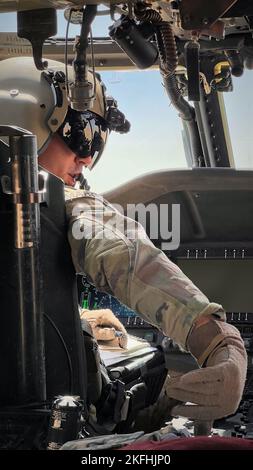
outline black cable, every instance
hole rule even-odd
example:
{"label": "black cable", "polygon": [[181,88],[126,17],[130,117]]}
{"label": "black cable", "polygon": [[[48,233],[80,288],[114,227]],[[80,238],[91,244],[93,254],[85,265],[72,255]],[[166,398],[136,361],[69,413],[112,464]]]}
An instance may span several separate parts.
{"label": "black cable", "polygon": [[69,97],[69,92],[68,75],[68,49],[67,51],[68,45],[68,39],[69,27],[73,10],[75,9],[71,8],[69,14],[66,30],[65,41],[64,62],[65,60],[65,82],[67,94],[67,97]]}
{"label": "black cable", "polygon": [[163,21],[162,16],[158,12],[151,9],[147,9],[146,5],[142,3],[137,3],[134,10],[137,19],[141,21],[150,21],[155,25],[156,31],[156,38],[160,61],[160,70],[163,78],[164,86],[172,104],[179,112],[180,116],[185,122],[189,132],[190,141],[192,156],[196,167],[200,166],[200,162],[203,157],[202,147],[198,128],[195,116],[195,110],[184,98],[178,84],[175,73],[178,61],[177,47],[172,27],[169,22]]}
{"label": "black cable", "polygon": [[94,50],[93,39],[92,30],[90,27],[90,36],[91,46],[92,64],[92,69],[94,84],[93,93],[93,97],[96,98],[96,82],[95,65],[95,61]]}
{"label": "black cable", "polygon": [[63,346],[66,353],[68,365],[69,367],[70,385],[69,383],[70,390],[70,394],[74,393],[73,392],[72,388],[73,386],[73,370],[71,358],[69,353],[65,342],[59,330],[53,321],[48,315],[44,313],[44,317],[48,320],[51,325],[55,330]]}
{"label": "black cable", "polygon": [[90,31],[90,28],[92,23],[95,18],[97,10],[97,5],[93,5],[89,4],[91,5],[86,5],[86,6],[83,13],[83,20],[81,28],[80,41],[84,41],[84,46],[87,47],[88,36]]}
{"label": "black cable", "polygon": [[197,123],[195,117],[195,109],[185,100],[178,87],[177,80],[175,75],[163,75],[164,86],[173,105],[179,112],[181,118],[185,122],[189,132],[190,141],[192,156],[196,167],[200,166],[200,162],[202,159],[202,148],[198,128]]}
{"label": "black cable", "polygon": [[82,80],[83,76],[83,71],[84,73],[85,79],[87,79],[87,72],[83,67],[87,65],[87,56],[86,58],[88,43],[88,38],[90,31],[91,25],[96,15],[97,9],[97,5],[88,4],[83,11],[83,16],[80,35],[77,42],[75,46],[75,57],[73,63],[75,74],[77,80]]}
{"label": "black cable", "polygon": [[195,117],[195,111],[193,107],[185,100],[179,88],[176,77],[177,76],[173,75],[168,76],[162,74],[164,86],[173,105],[179,112],[181,119],[188,121],[192,121]]}
{"label": "black cable", "polygon": [[160,13],[155,10],[151,9],[147,9],[146,5],[140,2],[137,2],[134,8],[134,12],[138,20],[143,21],[158,23],[162,21],[162,17],[161,17]]}

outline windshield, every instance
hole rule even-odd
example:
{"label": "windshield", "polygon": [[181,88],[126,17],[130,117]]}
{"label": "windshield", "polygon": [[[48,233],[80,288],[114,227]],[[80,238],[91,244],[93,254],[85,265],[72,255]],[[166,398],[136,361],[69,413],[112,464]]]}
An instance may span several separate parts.
{"label": "windshield", "polygon": [[252,88],[253,72],[246,70],[243,76],[238,78],[233,77],[233,83],[234,89],[232,93],[224,93],[224,97],[226,108],[228,124],[229,124],[230,136],[232,144],[235,164],[236,168],[253,168],[253,127],[252,129],[253,121],[253,99]]}
{"label": "windshield", "polygon": [[171,106],[168,98],[161,84],[161,77],[158,71],[151,71],[147,72],[105,72],[101,74],[109,92],[120,102],[120,108],[126,115],[131,124],[131,131],[125,135],[113,133],[109,136],[105,151],[99,163],[92,173],[86,173],[90,186],[96,191],[105,191],[147,172],[170,168],[180,168],[187,167],[182,138],[182,125],[175,109]]}

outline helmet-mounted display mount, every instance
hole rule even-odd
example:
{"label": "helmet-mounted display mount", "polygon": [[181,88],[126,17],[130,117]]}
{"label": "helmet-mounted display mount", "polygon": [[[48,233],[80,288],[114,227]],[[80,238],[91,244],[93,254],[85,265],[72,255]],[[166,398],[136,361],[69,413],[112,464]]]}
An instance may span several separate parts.
{"label": "helmet-mounted display mount", "polygon": [[[76,39],[74,49],[75,55],[73,63],[74,80],[68,86],[70,104],[71,108],[77,111],[83,111],[92,108],[96,94],[95,83],[94,79],[94,85],[89,81],[88,76],[87,50],[88,46],[88,37],[90,33],[91,24],[96,16],[97,9],[97,5],[88,5],[83,9],[82,22],[80,36],[76,36]],[[69,21],[71,21],[71,16],[72,10],[70,10]]]}
{"label": "helmet-mounted display mount", "polygon": [[[97,5],[87,5],[84,9],[80,9],[79,12],[82,17],[81,30],[80,35],[76,37],[74,49],[75,56],[73,62],[74,80],[67,84],[67,88],[70,105],[75,111],[81,111],[92,108],[96,94],[95,83],[95,78],[93,84],[88,78],[88,66],[87,59],[88,37],[90,33],[90,27],[96,15],[97,9]],[[29,40],[32,46],[34,62],[37,70],[45,70],[48,66],[48,62],[42,60],[42,50],[44,41],[57,33],[57,23],[56,10],[53,8],[38,9],[22,11],[17,11],[17,33],[19,37]],[[70,8],[68,22],[70,22],[72,14],[77,11]]]}
{"label": "helmet-mounted display mount", "polygon": [[110,97],[107,97],[106,100],[107,109],[105,118],[110,131],[115,131],[121,133],[125,133],[129,132],[130,128],[130,122],[126,119],[124,114],[118,109],[117,102],[114,98]]}

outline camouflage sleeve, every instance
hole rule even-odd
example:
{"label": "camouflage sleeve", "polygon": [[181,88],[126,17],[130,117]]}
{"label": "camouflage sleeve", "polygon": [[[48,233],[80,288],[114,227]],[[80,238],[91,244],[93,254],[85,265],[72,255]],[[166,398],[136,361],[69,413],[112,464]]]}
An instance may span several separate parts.
{"label": "camouflage sleeve", "polygon": [[168,259],[164,253],[155,247],[149,239],[141,225],[131,219],[127,218],[101,197],[87,191],[82,197],[66,201],[67,215],[69,223],[69,240],[76,272],[87,274],[93,284],[99,289],[112,294],[123,303],[140,314],[145,320],[161,329],[164,333],[186,349],[186,339],[194,321],[202,315],[216,314],[225,319],[225,313],[221,306],[215,303],[210,303],[206,296],[189,280],[177,266]]}

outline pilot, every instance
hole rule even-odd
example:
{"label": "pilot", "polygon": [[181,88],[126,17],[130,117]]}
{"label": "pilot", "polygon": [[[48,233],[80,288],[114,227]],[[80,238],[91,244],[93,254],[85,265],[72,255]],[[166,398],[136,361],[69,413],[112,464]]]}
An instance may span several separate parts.
{"label": "pilot", "polygon": [[109,130],[125,131],[127,124],[122,116],[118,119],[114,108],[106,98],[103,84],[96,78],[96,96],[93,108],[82,113],[69,108],[63,76],[64,65],[50,60],[48,71],[37,71],[31,58],[15,58],[2,61],[0,69],[0,97],[2,113],[1,124],[10,124],[25,128],[37,136],[38,142],[39,164],[63,180],[70,189],[66,191],[66,210],[69,227],[68,236],[76,273],[85,273],[96,287],[113,295],[126,305],[137,312],[147,321],[156,326],[197,359],[200,368],[182,375],[168,379],[166,383],[166,394],[184,403],[173,407],[172,414],[202,420],[212,420],[235,413],[242,396],[247,371],[247,356],[239,330],[226,322],[225,313],[221,305],[211,302],[207,298],[164,253],[154,246],[140,225],[128,219],[100,196],[86,190],[73,193],[73,189],[84,166],[92,169],[101,157]]}

